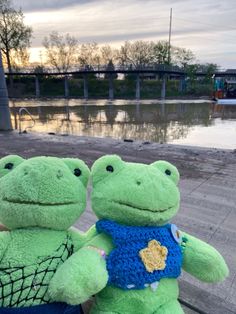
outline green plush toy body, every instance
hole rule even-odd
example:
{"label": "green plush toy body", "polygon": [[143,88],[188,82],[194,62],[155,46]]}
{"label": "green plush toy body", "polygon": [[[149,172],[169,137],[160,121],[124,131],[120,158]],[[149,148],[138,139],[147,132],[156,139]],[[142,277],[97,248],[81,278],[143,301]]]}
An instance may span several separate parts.
{"label": "green plush toy body", "polygon": [[0,279],[2,291],[1,307],[28,307],[34,305],[44,304],[50,302],[50,298],[48,294],[48,286],[57,268],[70,256],[74,253],[74,247],[71,235],[69,232],[36,229],[34,228],[25,230],[21,229],[8,232],[4,235],[6,248],[1,251],[2,255],[0,269]]}
{"label": "green plush toy body", "polygon": [[[83,161],[77,159],[46,157],[37,157],[25,160],[18,156],[9,156],[0,160],[0,220],[10,231],[0,232],[0,309],[15,308],[26,308],[31,307],[35,309],[37,305],[43,305],[57,301],[50,293],[50,284],[56,272],[65,261],[83,246],[90,237],[70,228],[80,216],[86,207],[86,189],[90,171]],[[41,313],[52,313],[51,309],[45,310]],[[76,304],[80,303],[79,297]],[[65,298],[64,302],[69,303]]]}
{"label": "green plush toy body", "polygon": [[[175,226],[169,223],[170,219],[176,214],[179,208],[180,197],[178,188],[179,174],[177,169],[169,163],[164,161],[159,161],[149,165],[130,163],[126,163],[117,156],[104,156],[95,162],[92,169],[92,180],[93,184],[92,199],[92,207],[99,220],[97,226],[98,235],[91,240],[88,246],[82,249],[84,261],[95,264],[90,281],[99,280],[99,273],[104,266],[96,260],[92,253],[99,255],[103,250],[107,253],[106,264],[108,276],[108,282],[106,287],[96,295],[96,300],[91,312],[95,314],[121,314],[126,313],[145,314],[184,313],[177,299],[179,294],[177,279],[182,268],[200,280],[207,282],[216,282],[224,279],[228,274],[228,269],[221,255],[211,246],[194,237],[179,231]],[[77,263],[83,263],[81,258]]]}

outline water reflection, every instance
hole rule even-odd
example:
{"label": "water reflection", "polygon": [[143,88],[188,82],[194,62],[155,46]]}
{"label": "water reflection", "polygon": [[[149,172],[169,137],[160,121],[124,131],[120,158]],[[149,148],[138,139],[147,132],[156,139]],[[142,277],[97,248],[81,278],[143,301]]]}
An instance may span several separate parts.
{"label": "water reflection", "polygon": [[[97,104],[83,104],[71,106],[69,102],[60,100],[55,106],[47,106],[43,103],[36,106],[30,102],[23,102],[36,121],[35,127],[32,130],[43,132],[52,132],[62,134],[70,134],[102,137],[129,138],[150,141],[167,143],[185,139],[194,128],[214,127],[215,123],[215,118],[228,119],[236,119],[236,106],[226,107],[203,103],[198,104],[194,103],[144,104],[137,103],[133,105],[115,104],[110,103],[95,105]],[[13,122],[17,123],[20,103],[15,102],[11,109]],[[26,114],[21,117],[23,121],[22,126],[23,129],[32,124],[29,117]],[[232,139],[232,144],[235,137],[235,132]],[[198,143],[191,143],[194,145]]]}

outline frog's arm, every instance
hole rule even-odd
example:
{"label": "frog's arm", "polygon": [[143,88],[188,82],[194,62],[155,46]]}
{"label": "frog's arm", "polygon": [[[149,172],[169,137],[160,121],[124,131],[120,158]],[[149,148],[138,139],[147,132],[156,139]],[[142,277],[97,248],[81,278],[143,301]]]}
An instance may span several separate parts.
{"label": "frog's arm", "polygon": [[1,260],[7,248],[10,241],[10,232],[8,231],[4,231],[0,232],[0,260]]}
{"label": "frog's arm", "polygon": [[71,236],[73,243],[75,252],[79,250],[82,247],[89,241],[94,237],[97,235],[96,228],[94,224],[86,233],[80,231],[76,228],[75,227],[71,227],[69,230],[69,235]]}
{"label": "frog's arm", "polygon": [[82,248],[75,253],[64,263],[59,267],[51,281],[49,287],[49,295],[53,301],[65,302],[72,305],[83,303],[93,295],[99,292],[106,286],[108,279],[108,274],[106,268],[106,262],[104,257],[105,253],[108,254],[112,248],[112,244],[108,237],[102,234],[99,234],[95,237]]}
{"label": "frog's arm", "polygon": [[228,268],[223,258],[218,251],[208,244],[186,233],[182,233],[183,240],[182,244],[184,245],[183,250],[183,268],[184,270],[200,280],[206,282],[212,282],[210,283],[221,281],[225,279],[228,276],[229,272]]}

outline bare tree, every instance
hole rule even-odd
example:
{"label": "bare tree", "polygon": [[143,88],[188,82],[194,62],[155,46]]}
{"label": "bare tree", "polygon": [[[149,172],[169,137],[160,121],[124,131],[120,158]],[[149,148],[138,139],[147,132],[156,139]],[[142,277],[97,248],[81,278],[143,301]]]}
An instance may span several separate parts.
{"label": "bare tree", "polygon": [[12,52],[11,57],[11,62],[12,68],[14,71],[18,71],[21,67],[25,67],[29,66],[29,62],[30,54],[28,50],[29,49],[25,49],[21,48],[23,49],[19,49],[16,51]]}
{"label": "bare tree", "polygon": [[98,44],[95,42],[91,42],[93,43],[89,43],[83,44],[81,45],[78,60],[80,64],[80,65],[85,66],[93,67],[95,66],[99,66],[101,62],[101,58]]}
{"label": "bare tree", "polygon": [[153,62],[157,64],[168,64],[169,62],[168,63],[169,43],[166,41],[159,41],[156,43],[152,43],[153,58]]}
{"label": "bare tree", "polygon": [[184,68],[184,69],[189,65],[195,62],[196,60],[196,58],[194,54],[191,50],[183,48],[177,47],[173,47],[173,46],[171,47],[172,63],[174,64]]}
{"label": "bare tree", "polygon": [[61,72],[67,72],[72,65],[76,63],[78,51],[78,40],[74,37],[68,34],[64,36],[55,31],[54,31],[49,34],[50,35],[45,37],[43,41],[43,45],[46,51],[46,55],[48,64],[49,64],[57,69],[57,71]]}
{"label": "bare tree", "polygon": [[30,41],[32,34],[32,29],[24,24],[24,17],[23,13],[21,9],[17,10],[12,6],[11,0],[0,0],[0,40],[1,38],[0,47],[2,52],[6,60],[7,66],[10,73],[12,72],[12,55],[18,53],[25,50],[26,48],[30,46]]}
{"label": "bare tree", "polygon": [[149,65],[149,64],[153,63],[153,44],[149,42],[139,40],[141,41],[136,41],[132,43],[127,41],[121,47],[119,53],[119,58],[120,64],[124,65],[128,65],[133,67],[138,68]]}
{"label": "bare tree", "polygon": [[[168,64],[169,62],[168,55],[169,45],[167,41],[160,41],[156,42],[150,41],[143,41],[139,40],[132,43],[127,41],[121,46],[119,52],[118,56],[119,62],[122,65],[130,66],[136,68],[144,67],[149,65],[160,64]],[[180,66],[184,68],[195,61],[195,55],[191,50],[183,48],[172,46],[171,49],[171,64]]]}
{"label": "bare tree", "polygon": [[112,48],[110,45],[105,45],[100,47],[101,63],[105,65],[112,61],[113,64],[116,63],[117,60],[119,55],[119,50],[117,49]]}

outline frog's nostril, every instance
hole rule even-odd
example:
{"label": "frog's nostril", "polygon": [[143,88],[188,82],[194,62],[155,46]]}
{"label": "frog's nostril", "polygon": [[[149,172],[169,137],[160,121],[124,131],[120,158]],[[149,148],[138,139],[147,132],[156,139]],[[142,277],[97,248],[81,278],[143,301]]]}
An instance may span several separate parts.
{"label": "frog's nostril", "polygon": [[29,174],[29,169],[30,168],[26,167],[23,169],[23,173],[25,176]]}
{"label": "frog's nostril", "polygon": [[57,178],[59,179],[64,176],[63,175],[63,174],[61,170],[58,170],[57,174]]}
{"label": "frog's nostril", "polygon": [[138,180],[136,181],[137,185],[141,185],[141,181]]}

